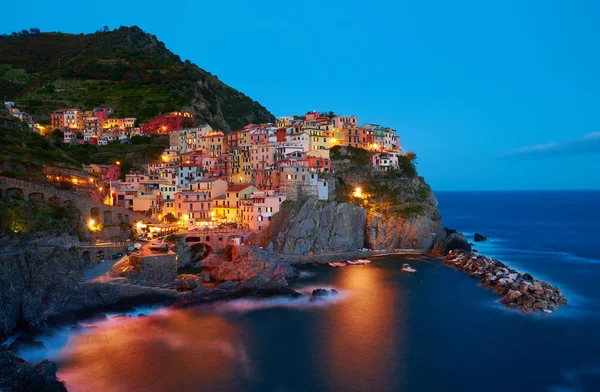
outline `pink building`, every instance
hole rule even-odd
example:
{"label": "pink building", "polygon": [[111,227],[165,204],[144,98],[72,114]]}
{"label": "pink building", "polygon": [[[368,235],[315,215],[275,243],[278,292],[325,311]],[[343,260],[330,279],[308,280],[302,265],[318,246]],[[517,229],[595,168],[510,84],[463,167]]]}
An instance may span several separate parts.
{"label": "pink building", "polygon": [[203,221],[207,223],[211,221],[212,203],[209,192],[205,191],[183,191],[175,193],[175,211],[177,219],[187,224],[188,227],[200,226]]}
{"label": "pink building", "polygon": [[95,164],[91,164],[90,166],[95,174],[99,175],[102,181],[107,182],[114,181],[118,181],[121,176],[121,169],[119,165],[111,165]]}
{"label": "pink building", "polygon": [[377,153],[373,155],[372,160],[373,169],[377,171],[387,171],[396,169],[399,167],[398,158],[398,153],[394,152],[387,153]]}
{"label": "pink building", "polygon": [[315,111],[311,111],[306,114],[306,121],[315,121],[320,115],[320,113]]}
{"label": "pink building", "polygon": [[279,195],[272,191],[259,191],[253,193],[250,199],[241,201],[242,209],[242,224],[252,231],[257,231],[265,229],[269,224],[273,215],[279,211],[280,204],[286,199],[286,195]]}

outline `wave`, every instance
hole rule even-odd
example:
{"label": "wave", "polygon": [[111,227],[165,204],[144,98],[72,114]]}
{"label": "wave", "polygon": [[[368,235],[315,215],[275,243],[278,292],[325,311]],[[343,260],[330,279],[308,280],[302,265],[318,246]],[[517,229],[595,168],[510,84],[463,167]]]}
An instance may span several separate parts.
{"label": "wave", "polygon": [[311,295],[313,290],[318,288],[333,289],[327,286],[307,286],[294,289],[304,295],[300,297],[296,298],[279,297],[263,299],[246,298],[222,302],[210,305],[202,305],[202,308],[210,307],[214,311],[220,313],[245,313],[265,309],[286,308],[304,310],[308,310],[325,307],[338,303],[345,300],[351,296],[351,293],[347,291],[339,291],[337,295],[322,298],[316,301],[311,301]]}
{"label": "wave", "polygon": [[299,278],[303,278],[314,277],[316,276],[316,273],[307,271],[299,271],[298,274]]}

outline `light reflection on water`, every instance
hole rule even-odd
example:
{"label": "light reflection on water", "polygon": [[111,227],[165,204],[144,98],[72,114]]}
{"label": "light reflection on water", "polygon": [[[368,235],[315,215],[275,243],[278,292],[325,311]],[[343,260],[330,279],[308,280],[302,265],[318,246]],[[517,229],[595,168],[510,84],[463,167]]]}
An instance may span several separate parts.
{"label": "light reflection on water", "polygon": [[[396,304],[403,301],[402,295],[393,284],[386,283],[385,270],[371,266],[350,266],[334,270],[324,266],[317,269],[334,280],[319,285],[317,274],[313,277],[314,282],[295,288],[306,295],[299,299],[276,298],[263,300],[243,299],[204,306],[193,309],[163,310],[148,317],[112,318],[81,334],[73,334],[58,357],[59,377],[66,382],[70,391],[179,390],[260,390],[276,386],[276,390],[302,390],[314,388],[314,384],[305,380],[307,371],[326,390],[388,390],[396,384],[402,359],[397,350],[388,349],[402,344],[402,310]],[[311,290],[319,288],[339,288],[340,295],[322,301],[309,302]],[[277,367],[271,355],[288,359],[287,364],[280,360],[281,365],[298,368],[297,374],[282,375],[272,374],[271,368]],[[288,347],[280,346],[277,341],[283,341]]]}

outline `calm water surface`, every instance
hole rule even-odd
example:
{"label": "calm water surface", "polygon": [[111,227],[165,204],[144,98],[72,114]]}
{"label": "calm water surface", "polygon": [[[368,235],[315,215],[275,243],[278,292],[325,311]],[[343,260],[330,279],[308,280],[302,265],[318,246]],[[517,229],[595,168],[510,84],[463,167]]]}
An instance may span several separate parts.
{"label": "calm water surface", "polygon": [[408,259],[419,270],[414,276],[399,271],[406,257],[375,257],[372,264],[334,269],[323,266],[303,270],[304,277],[293,283],[295,288],[306,293],[316,287],[337,288],[342,294],[330,302],[309,303],[307,299],[241,300],[184,310],[139,310],[149,317],[114,317],[75,332],[65,328],[44,339],[48,349],[19,353],[32,361],[49,356],[59,364],[59,376],[71,391],[304,391],[308,390],[341,391],[600,391],[600,258],[597,253],[600,241],[600,192],[534,192],[439,193],[438,197],[445,224],[470,234],[477,231],[491,238],[489,243],[475,245],[483,253],[498,258],[519,269],[555,283],[565,290],[571,305],[553,315],[523,315],[497,304],[498,296],[480,286],[467,275],[440,264],[439,259]]}

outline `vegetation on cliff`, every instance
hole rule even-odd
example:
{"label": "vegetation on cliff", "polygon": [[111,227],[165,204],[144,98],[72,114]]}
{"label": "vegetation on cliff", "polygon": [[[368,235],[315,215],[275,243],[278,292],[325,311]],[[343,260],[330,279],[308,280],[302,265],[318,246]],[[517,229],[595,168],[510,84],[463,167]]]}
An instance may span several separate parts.
{"label": "vegetation on cliff", "polygon": [[[373,153],[360,148],[335,146],[331,151],[332,167],[335,174],[329,179],[335,181],[335,197],[338,201],[355,204],[374,212],[383,212],[389,214],[397,214],[404,218],[408,218],[420,215],[429,210],[437,210],[437,202],[433,196],[431,189],[417,173],[416,164],[416,154],[410,152],[405,155],[398,155],[399,168],[395,170],[376,172],[371,171]],[[360,187],[360,196],[355,192]]]}
{"label": "vegetation on cliff", "polygon": [[28,31],[0,37],[0,91],[10,99],[16,101],[17,107],[39,118],[47,118],[49,112],[58,108],[77,107],[87,110],[99,106],[115,107],[115,116],[137,117],[138,121],[143,122],[162,112],[185,110],[192,112],[198,121],[223,130],[238,129],[249,123],[274,122],[275,118],[262,105],[220,81],[217,77],[169,51],[157,37],[134,26],[116,29],[112,31],[105,30],[90,34],[42,33],[38,31]]}
{"label": "vegetation on cliff", "polygon": [[33,177],[43,177],[44,175],[41,169],[45,164],[52,164],[70,167],[71,168],[80,168],[80,162],[70,157],[62,149],[58,148],[52,144],[51,140],[31,131],[26,127],[12,127],[0,126],[0,170],[2,170],[2,175],[10,177],[18,177],[22,176]]}
{"label": "vegetation on cliff", "polygon": [[38,231],[51,231],[57,233],[62,233],[75,234],[75,230],[78,217],[78,212],[71,208],[60,206],[39,205],[21,200],[9,198],[5,198],[0,201],[0,233],[15,234],[21,234]]}

